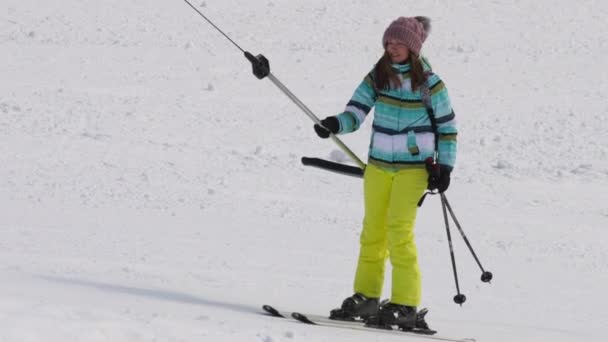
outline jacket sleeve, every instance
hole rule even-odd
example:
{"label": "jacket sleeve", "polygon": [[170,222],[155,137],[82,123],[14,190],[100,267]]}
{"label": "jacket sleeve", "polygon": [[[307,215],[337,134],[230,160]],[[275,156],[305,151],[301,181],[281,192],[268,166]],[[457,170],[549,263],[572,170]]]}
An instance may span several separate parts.
{"label": "jacket sleeve", "polygon": [[439,141],[438,144],[438,164],[447,165],[452,169],[455,165],[457,149],[457,130],[455,114],[451,105],[446,86],[443,82],[436,74],[430,76],[429,81],[432,104],[437,124]]}
{"label": "jacket sleeve", "polygon": [[339,121],[339,130],[337,134],[344,134],[353,132],[360,128],[361,125],[364,121],[374,105],[378,97],[374,85],[371,71],[356,89],[352,97],[346,106],[345,111],[336,116]]}

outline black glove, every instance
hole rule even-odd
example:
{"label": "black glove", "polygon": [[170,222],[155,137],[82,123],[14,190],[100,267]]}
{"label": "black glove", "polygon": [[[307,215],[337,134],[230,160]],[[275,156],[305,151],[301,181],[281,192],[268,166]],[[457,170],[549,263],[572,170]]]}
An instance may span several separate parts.
{"label": "black glove", "polygon": [[437,189],[441,193],[445,192],[448,188],[450,184],[450,175],[452,168],[446,165],[438,164],[440,165],[435,164],[433,168],[434,170],[429,172],[428,185],[428,190],[433,190]]}
{"label": "black glove", "polygon": [[330,133],[336,134],[339,130],[339,120],[334,116],[330,116],[320,121],[322,126],[315,124],[314,129],[316,133],[319,137],[324,139],[329,137]]}

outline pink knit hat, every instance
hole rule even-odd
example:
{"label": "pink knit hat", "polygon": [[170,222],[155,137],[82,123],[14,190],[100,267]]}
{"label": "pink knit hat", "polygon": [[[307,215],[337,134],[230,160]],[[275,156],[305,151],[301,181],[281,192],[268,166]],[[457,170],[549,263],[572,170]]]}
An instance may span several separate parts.
{"label": "pink knit hat", "polygon": [[390,40],[394,40],[405,44],[408,48],[410,50],[419,56],[424,40],[425,41],[430,30],[430,19],[426,17],[418,16],[416,17],[400,17],[392,22],[385,31],[383,37],[383,46],[386,47],[387,42]]}

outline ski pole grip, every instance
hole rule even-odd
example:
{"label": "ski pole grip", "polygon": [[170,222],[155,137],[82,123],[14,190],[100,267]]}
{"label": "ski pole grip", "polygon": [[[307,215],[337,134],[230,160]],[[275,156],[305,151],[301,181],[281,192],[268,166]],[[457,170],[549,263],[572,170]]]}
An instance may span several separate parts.
{"label": "ski pole grip", "polygon": [[440,170],[439,166],[432,157],[428,157],[425,161],[425,166],[428,173],[431,178],[431,179],[438,180],[440,176]]}
{"label": "ski pole grip", "polygon": [[254,56],[245,50],[244,55],[252,64],[253,73],[258,79],[262,79],[268,76],[270,73],[269,61],[262,55]]}
{"label": "ski pole grip", "polygon": [[418,207],[421,207],[427,195],[433,195],[438,194],[433,191],[436,189],[436,185],[440,177],[440,170],[439,166],[435,161],[433,157],[429,157],[425,159],[425,167],[429,175],[428,183],[428,191],[424,193],[418,202]]}

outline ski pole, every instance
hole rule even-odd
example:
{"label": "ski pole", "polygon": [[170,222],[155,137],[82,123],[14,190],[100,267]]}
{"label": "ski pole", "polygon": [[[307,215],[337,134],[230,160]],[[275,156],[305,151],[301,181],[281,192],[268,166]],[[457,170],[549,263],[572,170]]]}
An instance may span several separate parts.
{"label": "ski pole", "polygon": [[442,195],[441,200],[442,206],[447,235],[450,252],[453,271],[457,293],[457,294],[453,299],[455,303],[462,305],[466,300],[466,296],[460,293],[460,290],[458,278],[456,266],[452,240],[450,231],[448,218],[445,201],[445,197]]}
{"label": "ski pole", "polygon": [[468,239],[466,235],[460,225],[444,193],[440,194],[442,202],[444,209],[444,214],[446,206],[448,210],[462,237],[469,249],[477,263],[482,272],[481,278],[482,282],[490,282],[493,277],[492,273],[488,271],[485,271],[475,252]]}
{"label": "ski pole", "polygon": [[[225,33],[210,20],[198,9],[187,0],[184,0],[187,4],[218,31],[235,46],[239,49],[252,64],[254,74],[259,80],[267,77],[315,123],[322,126],[320,119],[301,101],[280,81],[270,72],[269,61],[262,55],[253,56],[252,54],[244,50]],[[365,169],[366,166],[364,162],[359,158],[336,136],[330,132],[330,137],[361,169]]]}

